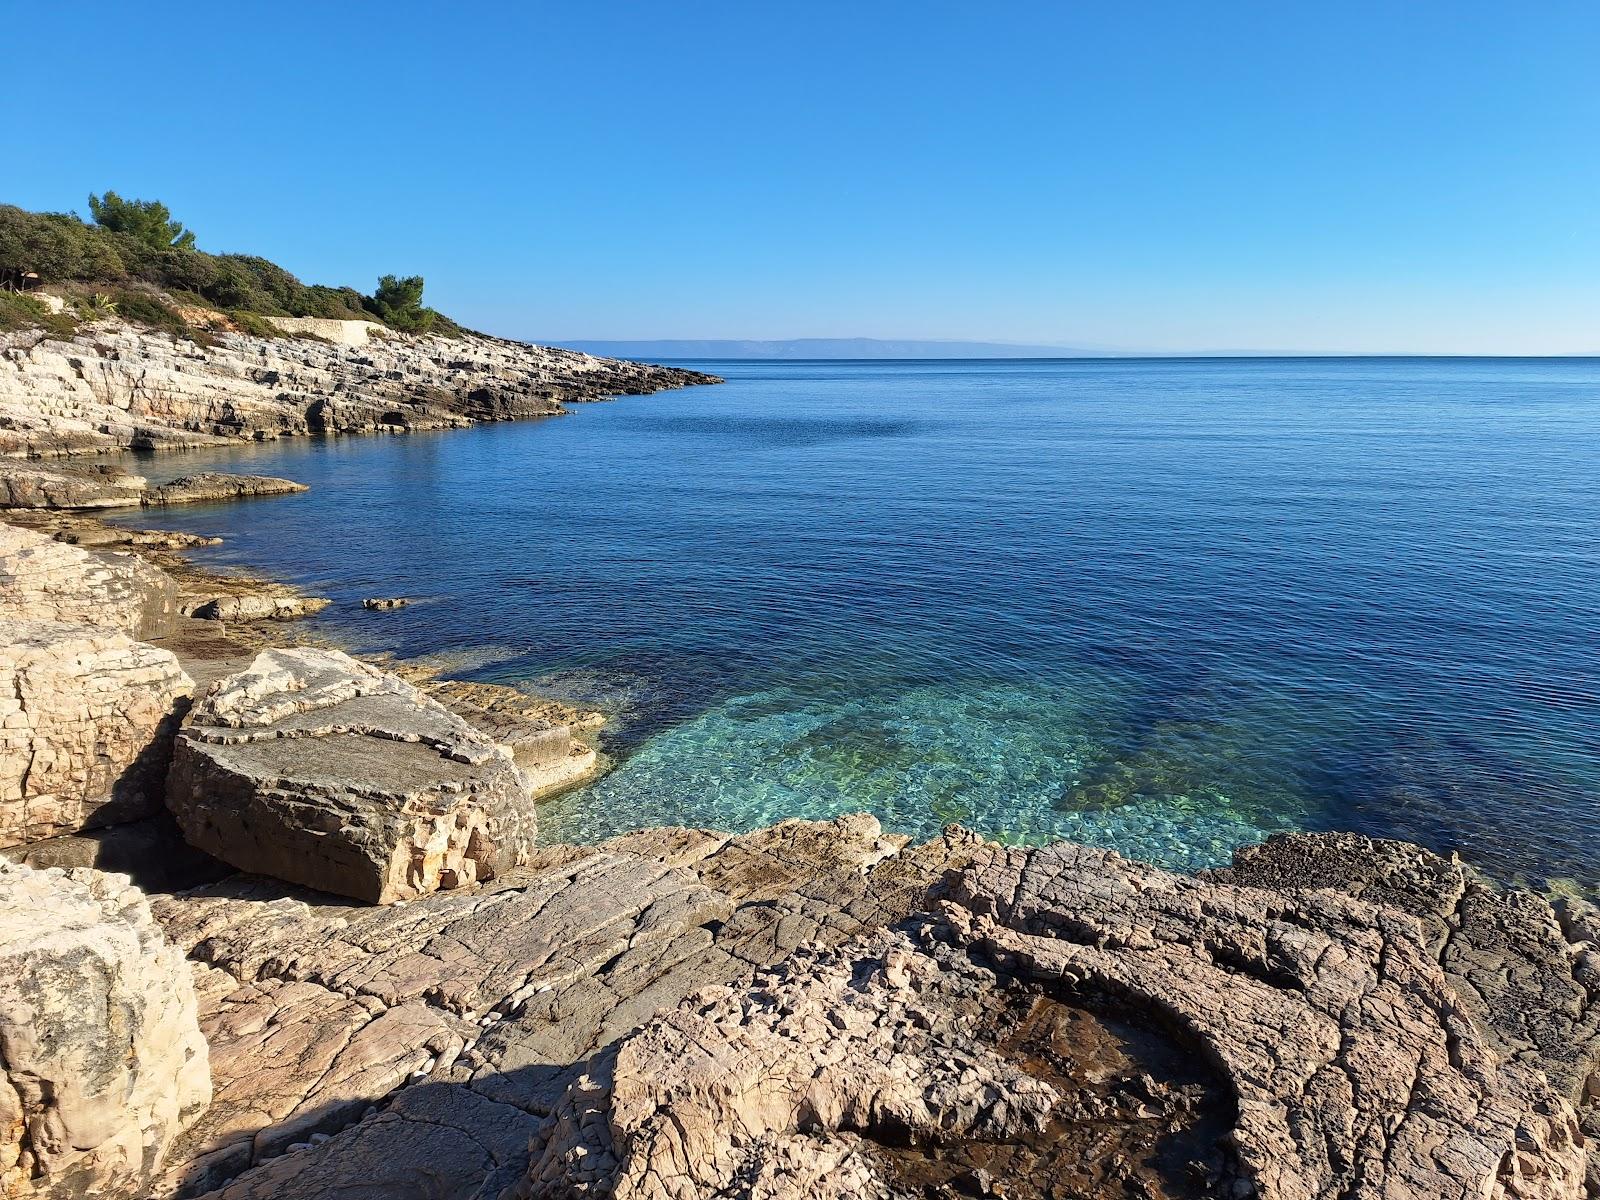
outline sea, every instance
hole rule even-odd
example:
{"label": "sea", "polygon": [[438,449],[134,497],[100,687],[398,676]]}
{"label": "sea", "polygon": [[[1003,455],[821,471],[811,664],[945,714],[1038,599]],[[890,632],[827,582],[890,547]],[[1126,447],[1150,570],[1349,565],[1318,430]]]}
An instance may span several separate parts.
{"label": "sea", "polygon": [[[1070,838],[1185,870],[1227,863],[1234,847],[1286,830],[1344,829],[1417,841],[1515,881],[1593,886],[1600,877],[1600,360],[1432,358],[693,362],[725,384],[577,406],[569,416],[438,433],[303,439],[139,458],[129,466],[157,480],[205,469],[284,475],[311,485],[301,496],[130,514],[128,522],[223,536],[198,562],[269,573],[335,601],[313,624],[355,650],[391,650],[460,677],[505,683],[607,712],[599,743],[615,764],[599,781],[544,802],[541,836],[583,842],[658,823],[744,830],[785,818],[872,811],[888,830],[926,839],[951,821],[1016,844]],[[365,611],[366,596],[413,596],[404,610]]]}

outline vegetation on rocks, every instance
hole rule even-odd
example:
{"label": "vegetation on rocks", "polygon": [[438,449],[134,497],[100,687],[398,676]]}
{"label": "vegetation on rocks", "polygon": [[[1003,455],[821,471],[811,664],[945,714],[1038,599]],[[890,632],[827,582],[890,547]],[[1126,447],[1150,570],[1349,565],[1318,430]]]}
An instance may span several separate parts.
{"label": "vegetation on rocks", "polygon": [[[93,291],[113,296],[124,319],[180,333],[192,332],[173,309],[173,302],[205,306],[224,311],[245,331],[262,335],[271,326],[261,321],[248,328],[242,317],[308,317],[379,322],[401,331],[460,334],[463,327],[421,304],[423,278],[385,275],[371,297],[353,288],[306,284],[286,269],[262,257],[245,254],[212,254],[195,248],[195,236],[159,201],[131,200],[109,191],[89,198],[92,223],[74,214],[30,212],[12,205],[0,205],[0,279],[18,286],[29,274],[45,285],[92,285]],[[0,312],[0,329],[51,326],[31,309],[17,307],[9,298]],[[145,302],[125,303],[131,294],[149,297]]]}

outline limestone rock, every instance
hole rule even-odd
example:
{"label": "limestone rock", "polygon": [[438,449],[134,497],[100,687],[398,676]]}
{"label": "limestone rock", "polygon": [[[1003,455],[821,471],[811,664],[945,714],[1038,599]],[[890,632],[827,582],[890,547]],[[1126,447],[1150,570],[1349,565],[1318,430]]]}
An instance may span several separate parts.
{"label": "limestone rock", "polygon": [[39,621],[77,622],[109,626],[144,640],[169,635],[179,617],[178,587],[172,578],[134,554],[93,552],[60,542],[36,531],[0,523],[0,617]]}
{"label": "limestone rock", "polygon": [[141,497],[141,503],[149,508],[179,504],[215,502],[300,493],[309,490],[306,485],[287,479],[265,476],[205,472],[175,479],[167,483],[147,489]]}
{"label": "limestone rock", "polygon": [[536,816],[524,780],[506,750],[406,682],[337,651],[311,648],[262,651],[247,671],[218,681],[195,706],[179,735],[168,787],[168,802],[191,844],[238,867],[379,905],[489,878],[528,860],[535,842]]}
{"label": "limestone rock", "polygon": [[[293,1195],[370,1194],[391,1200],[492,1199],[523,1174],[531,1133],[589,1056],[695,991],[781,960],[797,938],[833,942],[907,915],[947,866],[969,854],[973,840],[959,835],[883,858],[884,839],[870,816],[794,824],[738,837],[696,830],[644,831],[614,846],[541,848],[528,865],[483,885],[378,908],[341,904],[258,877],[238,877],[153,903],[167,936],[203,964],[202,1018],[212,1038],[217,1100],[174,1159],[169,1189],[184,1196],[215,1187],[226,1200]],[[807,893],[784,892],[783,880]]]}
{"label": "limestone rock", "polygon": [[[1506,1197],[1575,1200],[1583,1194],[1587,1148],[1573,1109],[1533,1062],[1503,1059],[1450,985],[1416,916],[1325,890],[1272,891],[1173,875],[1101,851],[1061,844],[1031,851],[986,847],[948,885],[938,919],[854,940],[821,957],[809,951],[754,985],[690,999],[667,1018],[597,1057],[561,1098],[531,1145],[530,1169],[519,1198],[614,1194],[620,1200],[749,1196],[780,1198],[902,1194],[883,1150],[906,1141],[946,1148],[971,1140],[1033,1144],[1065,1098],[973,1036],[954,980],[974,970],[995,972],[998,985],[1034,987],[1049,1001],[1109,1006],[1177,1034],[1195,1061],[1213,1063],[1234,1102],[1229,1158],[1213,1184],[1223,1194],[1292,1200]],[[1002,1180],[1009,1196],[1045,1195]]]}
{"label": "limestone rock", "polygon": [[295,593],[265,590],[209,598],[191,608],[188,615],[201,619],[243,623],[265,620],[293,620],[320,612],[332,602],[326,598],[304,596]]}
{"label": "limestone rock", "polygon": [[[0,335],[0,456],[63,455],[118,449],[157,449],[231,444],[305,434],[435,429],[561,413],[565,403],[716,381],[714,377],[682,369],[649,366],[475,335],[453,338],[387,333],[355,345],[220,332],[212,345],[202,346],[116,320],[98,322],[68,341],[41,338],[35,330]],[[59,482],[16,484],[16,493],[98,503],[97,496]]]}
{"label": "limestone rock", "polygon": [[153,487],[143,477],[127,474],[111,466],[45,465],[0,462],[0,507],[19,509],[100,509],[161,506],[188,503],[212,502],[304,492],[307,486],[282,478],[209,472],[181,478]]}
{"label": "limestone rock", "polygon": [[195,994],[183,955],[165,943],[141,893],[120,876],[88,870],[42,871],[0,861],[0,1162],[0,1193],[8,1197],[125,1197],[143,1200],[173,1138],[204,1109],[210,1098],[207,1048],[197,1022]]}
{"label": "limestone rock", "polygon": [[52,622],[0,619],[0,847],[144,817],[160,810],[162,785],[181,708],[193,686],[172,654],[103,627]]}

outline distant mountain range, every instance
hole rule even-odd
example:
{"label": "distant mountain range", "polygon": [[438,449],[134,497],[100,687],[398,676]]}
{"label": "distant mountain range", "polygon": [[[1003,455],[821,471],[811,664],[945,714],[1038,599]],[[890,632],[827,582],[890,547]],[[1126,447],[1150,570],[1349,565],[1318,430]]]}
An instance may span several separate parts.
{"label": "distant mountain range", "polygon": [[776,340],[687,339],[566,341],[552,343],[603,356],[632,359],[890,359],[1088,357],[1106,356],[1108,351],[1058,346],[947,340],[888,340],[868,338],[804,338]]}

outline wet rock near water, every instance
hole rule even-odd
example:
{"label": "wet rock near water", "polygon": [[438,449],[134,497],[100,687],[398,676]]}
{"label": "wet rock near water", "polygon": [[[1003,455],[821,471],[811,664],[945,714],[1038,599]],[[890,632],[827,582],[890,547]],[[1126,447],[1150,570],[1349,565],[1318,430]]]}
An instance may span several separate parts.
{"label": "wet rock near water", "polygon": [[227,595],[210,597],[188,607],[186,614],[199,619],[238,623],[274,620],[282,621],[298,619],[319,613],[332,603],[328,598],[305,596],[287,589],[263,587]]}
{"label": "wet rock near water", "polygon": [[[117,449],[161,449],[225,445],[313,433],[385,432],[460,427],[474,423],[559,414],[564,404],[712,382],[716,377],[682,369],[650,366],[474,335],[456,338],[389,333],[358,345],[221,332],[206,346],[110,319],[84,329],[67,342],[44,337],[34,330],[0,335],[0,456],[70,455]],[[93,495],[63,491],[55,482],[55,497],[93,503]]]}
{"label": "wet rock near water", "polygon": [[362,607],[369,610],[393,610],[407,607],[410,603],[410,599],[403,597],[369,597],[362,600]]}
{"label": "wet rock near water", "polygon": [[122,877],[93,871],[40,871],[0,860],[0,1100],[0,1194],[17,1198],[147,1197],[174,1140],[204,1109],[211,1098],[207,1046],[197,1023],[195,993],[183,954],[166,943],[152,920],[145,896]]}
{"label": "wet rock near water", "polygon": [[282,478],[208,472],[176,479],[161,485],[152,485],[144,478],[107,465],[17,463],[0,460],[0,508],[31,510],[99,510],[227,501],[308,491],[306,485]]}
{"label": "wet rock near water", "polygon": [[220,680],[195,704],[178,737],[166,799],[188,841],[233,866],[380,905],[489,878],[524,862],[534,846],[537,821],[526,783],[506,750],[408,683],[337,651],[305,648],[263,651],[246,671]]}

